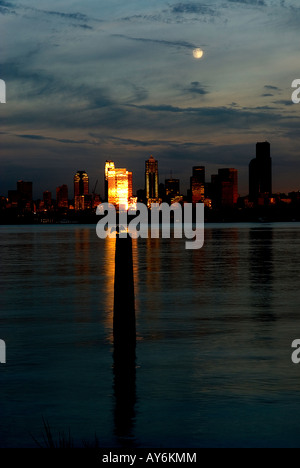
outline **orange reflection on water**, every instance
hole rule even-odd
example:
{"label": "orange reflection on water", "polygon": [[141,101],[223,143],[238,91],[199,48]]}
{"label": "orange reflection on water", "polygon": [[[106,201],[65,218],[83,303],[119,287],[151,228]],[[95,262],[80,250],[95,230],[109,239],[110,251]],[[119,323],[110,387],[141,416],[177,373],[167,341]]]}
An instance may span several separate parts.
{"label": "orange reflection on water", "polygon": [[114,298],[114,287],[115,265],[115,253],[116,239],[111,238],[107,238],[104,242],[104,260],[103,264],[104,272],[104,289],[105,293],[103,298],[103,302],[104,308],[106,315],[104,321],[104,325],[107,329],[109,333],[108,339],[111,344],[113,344],[113,320]]}

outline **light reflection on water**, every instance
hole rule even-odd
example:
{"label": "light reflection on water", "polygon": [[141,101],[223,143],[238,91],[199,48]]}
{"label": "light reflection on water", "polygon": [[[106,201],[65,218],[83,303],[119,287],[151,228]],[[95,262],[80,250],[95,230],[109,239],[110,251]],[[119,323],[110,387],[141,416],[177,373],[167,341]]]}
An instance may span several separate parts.
{"label": "light reflection on water", "polygon": [[40,435],[43,415],[57,431],[70,429],[76,440],[93,438],[95,431],[103,446],[125,445],[164,447],[239,446],[300,446],[300,368],[291,364],[291,342],[299,337],[299,302],[300,226],[295,223],[284,225],[252,225],[206,226],[205,247],[198,251],[186,251],[183,240],[167,240],[153,239],[133,241],[133,250],[137,319],[137,366],[127,398],[132,406],[127,415],[128,441],[124,432],[120,440],[116,426],[122,427],[119,409],[122,399],[115,385],[112,332],[115,240],[98,240],[93,226],[64,226],[0,227],[1,272],[0,295],[0,338],[6,340],[8,364],[0,367],[0,446],[35,446],[29,434]]}

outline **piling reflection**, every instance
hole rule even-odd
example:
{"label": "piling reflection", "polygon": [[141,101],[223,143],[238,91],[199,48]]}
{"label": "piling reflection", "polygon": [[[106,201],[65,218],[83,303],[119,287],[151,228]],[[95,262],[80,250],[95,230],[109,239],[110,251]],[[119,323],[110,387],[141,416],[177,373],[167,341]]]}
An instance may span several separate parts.
{"label": "piling reflection", "polygon": [[114,419],[115,425],[115,435],[118,440],[118,444],[125,447],[135,446],[134,434],[136,411],[136,324],[135,315],[134,284],[132,250],[132,239],[129,237],[125,239],[116,238],[115,271],[114,304],[114,383],[115,405]]}

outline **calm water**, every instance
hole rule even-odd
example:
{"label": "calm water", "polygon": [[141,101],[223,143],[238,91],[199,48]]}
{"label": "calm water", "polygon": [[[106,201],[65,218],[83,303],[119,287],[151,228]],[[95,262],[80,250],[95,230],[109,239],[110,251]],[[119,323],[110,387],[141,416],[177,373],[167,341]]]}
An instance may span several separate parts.
{"label": "calm water", "polygon": [[136,291],[137,325],[138,336],[136,370],[129,373],[125,398],[115,384],[112,338],[112,322],[114,271],[114,240],[101,241],[97,238],[94,226],[66,226],[0,227],[1,280],[0,285],[0,336],[7,344],[7,365],[0,368],[0,447],[22,447],[35,446],[30,434],[40,439],[42,428],[42,417],[46,418],[56,433],[70,429],[75,441],[92,440],[96,432],[103,447],[126,445],[148,447],[175,447],[300,446],[300,367],[291,364],[291,342],[300,337],[300,224],[295,224],[215,225],[207,226],[205,247],[198,251],[185,251],[184,240],[139,240],[133,244]]}

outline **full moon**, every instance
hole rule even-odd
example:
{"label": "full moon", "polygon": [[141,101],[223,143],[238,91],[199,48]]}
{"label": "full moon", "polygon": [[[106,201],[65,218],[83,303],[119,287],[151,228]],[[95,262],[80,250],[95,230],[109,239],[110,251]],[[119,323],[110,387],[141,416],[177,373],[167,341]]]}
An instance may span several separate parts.
{"label": "full moon", "polygon": [[201,59],[203,57],[204,53],[202,49],[198,48],[197,48],[193,50],[193,55],[195,59]]}

